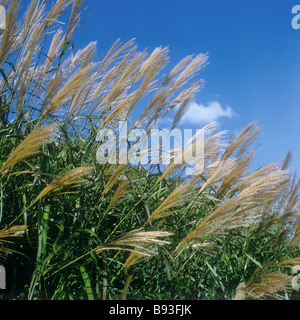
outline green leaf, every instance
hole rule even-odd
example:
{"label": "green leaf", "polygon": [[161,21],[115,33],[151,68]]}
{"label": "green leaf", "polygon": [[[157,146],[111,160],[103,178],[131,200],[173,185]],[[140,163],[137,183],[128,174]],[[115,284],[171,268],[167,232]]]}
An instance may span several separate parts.
{"label": "green leaf", "polygon": [[256,260],[252,257],[246,253],[244,254],[253,262],[258,266],[261,268],[263,268],[263,266]]}
{"label": "green leaf", "polygon": [[95,300],[94,297],[91,284],[90,278],[87,272],[85,267],[84,266],[80,266],[80,271],[85,285],[85,289],[87,293],[88,299],[91,300]]}
{"label": "green leaf", "polygon": [[205,261],[207,266],[208,266],[210,270],[220,285],[224,293],[225,291],[225,287],[221,281],[220,279],[221,279],[219,275],[217,273],[209,263],[208,261]]}
{"label": "green leaf", "polygon": [[12,95],[14,95],[14,92],[9,83],[5,73],[4,72],[2,68],[0,68],[0,72],[8,88]]}
{"label": "green leaf", "polygon": [[75,46],[73,41],[69,40],[65,42],[65,44],[60,55],[58,63],[58,70],[60,66],[62,61],[63,57],[65,54],[70,44],[72,44],[72,49],[74,52],[74,46]]}

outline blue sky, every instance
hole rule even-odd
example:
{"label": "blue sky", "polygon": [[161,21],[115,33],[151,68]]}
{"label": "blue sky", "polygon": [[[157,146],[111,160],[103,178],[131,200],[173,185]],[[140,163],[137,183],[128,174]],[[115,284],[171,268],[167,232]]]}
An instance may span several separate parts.
{"label": "blue sky", "polygon": [[124,42],[134,38],[140,50],[147,48],[149,52],[158,46],[169,46],[170,68],[187,55],[208,52],[209,64],[200,72],[199,77],[205,79],[205,86],[196,96],[195,102],[184,120],[184,127],[189,128],[201,128],[204,122],[212,119],[218,122],[219,130],[229,130],[237,133],[252,121],[257,120],[262,129],[262,136],[259,141],[261,149],[257,152],[254,164],[254,170],[265,164],[283,160],[288,150],[292,149],[294,156],[292,167],[296,169],[299,177],[300,165],[300,37],[300,30],[293,30],[291,23],[293,18],[292,9],[294,5],[300,5],[300,1],[278,0],[255,0],[251,1],[233,0],[171,0],[125,0],[85,0],[89,12],[94,11],[78,32],[75,38],[76,48],[85,46],[91,41],[98,41],[98,58],[103,57],[112,44],[119,38]]}

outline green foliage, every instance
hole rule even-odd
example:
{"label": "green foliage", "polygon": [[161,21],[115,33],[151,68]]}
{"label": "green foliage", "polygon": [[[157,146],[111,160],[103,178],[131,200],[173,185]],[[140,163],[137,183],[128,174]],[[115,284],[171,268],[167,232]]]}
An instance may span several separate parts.
{"label": "green foliage", "polygon": [[[299,298],[299,292],[291,292],[291,267],[299,263],[299,227],[298,182],[286,168],[289,156],[281,166],[271,165],[251,174],[247,170],[250,164],[253,150],[251,144],[258,133],[256,124],[250,124],[236,140],[229,140],[226,148],[219,142],[220,134],[205,126],[207,151],[205,171],[193,179],[182,174],[184,166],[163,168],[159,165],[138,166],[102,165],[97,162],[96,153],[99,143],[96,138],[99,128],[108,126],[114,129],[119,118],[130,119],[130,113],[135,104],[156,89],[140,118],[132,126],[144,125],[149,128],[179,103],[189,102],[199,84],[186,85],[190,79],[206,61],[205,56],[188,57],[175,67],[162,83],[157,85],[158,74],[167,61],[166,50],[157,49],[149,57],[136,51],[131,42],[121,46],[118,41],[100,64],[92,63],[95,53],[93,44],[74,55],[74,44],[70,39],[80,19],[80,1],[73,1],[72,12],[67,30],[59,31],[56,24],[43,19],[42,8],[33,4],[29,12],[35,12],[28,26],[28,15],[22,21],[23,38],[9,44],[5,35],[18,26],[11,26],[1,36],[0,93],[0,170],[14,154],[9,169],[0,171],[0,252],[8,272],[7,289],[0,297],[7,299],[205,299],[233,299],[238,285],[246,282],[247,298]],[[37,140],[38,153],[27,152],[26,147],[18,154],[18,148],[35,129],[46,127],[55,123],[55,131],[48,132],[45,140]],[[56,19],[66,9],[67,1],[59,1],[47,13],[49,19]],[[273,275],[288,275],[277,286],[270,280]],[[49,45],[46,39],[53,29],[58,31]],[[17,236],[13,243],[1,242],[1,238],[11,240]],[[26,230],[18,231],[12,226],[25,226]],[[3,50],[5,43],[12,49]],[[10,15],[18,14],[11,9]],[[175,125],[180,117],[177,113]]]}

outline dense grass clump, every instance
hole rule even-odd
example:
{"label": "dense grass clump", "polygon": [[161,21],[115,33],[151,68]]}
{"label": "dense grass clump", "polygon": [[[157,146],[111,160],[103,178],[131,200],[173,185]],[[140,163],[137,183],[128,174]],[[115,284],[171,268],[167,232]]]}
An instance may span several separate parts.
{"label": "dense grass clump", "polygon": [[[187,161],[177,165],[174,152],[170,152],[171,163],[166,166],[148,163],[144,165],[100,164],[96,157],[99,144],[97,133],[104,128],[117,129],[120,120],[127,120],[131,128],[142,128],[149,132],[172,110],[177,110],[172,127],[176,127],[203,81],[194,79],[207,61],[207,55],[187,56],[164,77],[161,73],[168,61],[168,49],[159,47],[151,53],[139,52],[133,41],[123,44],[118,39],[101,62],[95,62],[96,42],[76,52],[72,37],[80,24],[83,0],[57,0],[51,8],[48,1],[32,1],[23,17],[19,17],[20,0],[0,1],[6,9],[6,28],[0,35],[0,262],[7,269],[7,291],[0,291],[0,298],[7,299],[248,299],[287,299],[300,298],[293,285],[294,267],[300,265],[299,246],[300,239],[298,190],[299,182],[289,169],[290,151],[282,163],[269,164],[251,173],[250,166],[255,155],[255,142],[259,134],[259,126],[254,122],[249,124],[236,139],[226,137],[225,132],[217,132],[213,123],[201,128],[205,138],[204,170],[195,175],[185,175]],[[192,156],[196,140],[185,146],[185,160]],[[131,115],[141,101],[146,104],[134,122]],[[68,18],[68,22],[63,28],[59,22]]]}

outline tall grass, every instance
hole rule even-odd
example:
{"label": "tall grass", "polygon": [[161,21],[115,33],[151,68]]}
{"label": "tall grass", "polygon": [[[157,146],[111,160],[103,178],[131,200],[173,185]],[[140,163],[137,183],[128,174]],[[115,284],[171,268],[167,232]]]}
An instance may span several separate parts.
{"label": "tall grass", "polygon": [[[8,290],[0,295],[4,299],[251,299],[277,298],[283,299],[299,297],[299,293],[293,291],[291,269],[299,263],[299,209],[298,194],[299,182],[289,168],[291,153],[281,163],[269,164],[251,173],[250,167],[255,155],[255,143],[260,130],[256,122],[250,123],[236,139],[226,139],[225,132],[217,132],[213,123],[204,127],[205,165],[201,175],[189,176],[184,175],[185,164],[177,164],[174,157],[167,168],[150,164],[137,166],[100,164],[96,160],[97,134],[101,128],[117,128],[119,120],[130,120],[131,128],[144,127],[147,131],[157,127],[162,119],[179,105],[171,128],[176,127],[203,83],[197,74],[207,63],[207,55],[187,56],[166,75],[162,75],[168,62],[168,48],[157,48],[151,53],[139,52],[133,40],[124,44],[118,39],[100,62],[96,61],[96,43],[92,42],[86,47],[77,51],[72,39],[83,18],[82,0],[57,0],[52,6],[46,1],[31,1],[24,16],[19,17],[21,1],[0,1],[7,10],[6,29],[1,31],[0,62],[0,257],[6,265]],[[136,121],[131,117],[142,100],[147,102]],[[185,158],[193,157],[193,146],[191,142],[185,148]]]}

